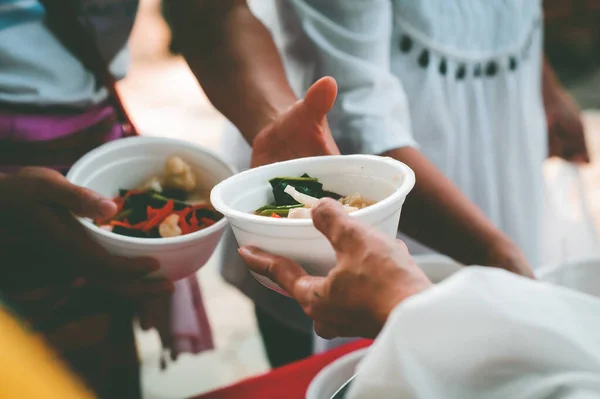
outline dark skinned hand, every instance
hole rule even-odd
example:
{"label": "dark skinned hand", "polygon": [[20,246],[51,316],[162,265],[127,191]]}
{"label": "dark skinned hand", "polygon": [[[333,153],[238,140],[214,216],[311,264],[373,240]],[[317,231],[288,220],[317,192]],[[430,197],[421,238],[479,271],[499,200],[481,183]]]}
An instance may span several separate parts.
{"label": "dark skinned hand", "polygon": [[254,140],[251,162],[251,166],[255,167],[277,162],[305,157],[340,154],[331,134],[326,119],[326,115],[333,106],[337,93],[337,86],[333,78],[325,77],[313,84],[308,90],[304,99],[297,102],[292,108],[285,112],[261,131]]}
{"label": "dark skinned hand", "polygon": [[87,189],[73,185],[58,172],[44,168],[26,168],[13,175],[0,175],[0,234],[4,243],[0,249],[2,289],[8,292],[42,288],[50,283],[68,284],[76,277],[81,277],[105,290],[123,298],[134,299],[144,299],[171,293],[173,289],[172,283],[165,279],[142,279],[160,267],[154,259],[138,258],[133,259],[111,255],[103,248],[89,237],[85,229],[72,215],[94,218],[106,218],[115,215],[116,206],[113,202]]}
{"label": "dark skinned hand", "polygon": [[374,229],[361,224],[344,212],[341,205],[335,201],[324,199],[314,208],[312,214],[315,227],[330,241],[337,255],[337,266],[325,277],[309,276],[299,265],[289,259],[269,254],[252,247],[242,247],[239,252],[253,271],[269,278],[285,290],[300,304],[307,315],[315,321],[314,327],[317,334],[326,339],[338,337],[360,337],[373,338],[378,334],[385,323],[391,311],[403,300],[428,288],[432,284],[414,262],[403,242],[386,237]]}

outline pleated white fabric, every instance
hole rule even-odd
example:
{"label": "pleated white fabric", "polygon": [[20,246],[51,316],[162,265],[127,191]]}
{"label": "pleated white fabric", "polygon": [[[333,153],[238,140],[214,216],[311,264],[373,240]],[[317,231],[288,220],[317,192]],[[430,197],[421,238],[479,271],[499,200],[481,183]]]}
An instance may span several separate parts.
{"label": "pleated white fabric", "polygon": [[489,268],[471,267],[462,270],[444,282],[400,304],[393,312],[384,329],[358,368],[359,373],[349,394],[349,399],[393,398],[460,399],[554,399],[597,398],[600,394],[600,302],[597,298],[559,287],[526,279],[504,271]]}

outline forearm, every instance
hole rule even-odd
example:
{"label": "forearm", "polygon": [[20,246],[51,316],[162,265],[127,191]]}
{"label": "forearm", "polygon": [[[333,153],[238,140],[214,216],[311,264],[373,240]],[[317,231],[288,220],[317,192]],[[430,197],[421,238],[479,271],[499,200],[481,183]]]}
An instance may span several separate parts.
{"label": "forearm", "polygon": [[542,67],[542,90],[544,105],[548,104],[556,93],[556,89],[562,86],[554,70],[550,64],[546,56],[543,54]]}
{"label": "forearm", "polygon": [[297,99],[288,83],[280,57],[270,34],[264,26],[251,12],[244,0],[170,0],[168,4],[173,26],[175,38],[193,72],[212,104],[232,122],[239,129],[250,144],[262,128],[295,103]]}
{"label": "forearm", "polygon": [[482,212],[471,202],[432,164],[418,151],[413,148],[406,147],[389,151],[386,155],[402,161],[412,168],[416,175],[416,184],[414,189],[407,198],[404,207],[400,224],[400,230],[433,249],[450,256],[462,263],[467,265],[476,264],[489,265],[492,254],[498,246],[512,245],[509,239],[495,227],[491,223]]}

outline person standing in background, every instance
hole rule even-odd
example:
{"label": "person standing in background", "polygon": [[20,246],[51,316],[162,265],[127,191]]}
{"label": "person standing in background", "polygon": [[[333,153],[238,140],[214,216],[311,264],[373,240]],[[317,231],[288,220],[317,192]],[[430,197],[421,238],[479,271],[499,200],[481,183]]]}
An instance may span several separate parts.
{"label": "person standing in background", "polygon": [[[578,108],[556,79],[542,52],[542,1],[522,2],[518,0],[499,2],[428,0],[283,0],[257,6],[257,15],[269,22],[283,57],[289,79],[296,93],[302,93],[316,79],[327,74],[335,77],[340,87],[336,103],[328,116],[332,133],[342,154],[363,153],[390,156],[407,164],[416,172],[417,184],[405,203],[400,224],[401,236],[415,255],[438,251],[462,263],[500,266],[524,275],[533,276],[528,265],[539,266],[543,197],[542,164],[550,152],[574,162],[589,162]],[[281,305],[286,299],[278,299],[254,283],[244,264],[230,255],[223,266],[223,276],[256,301],[260,330],[267,336],[284,337],[286,329],[294,328],[287,342],[282,337],[271,352],[282,352],[284,347],[307,348],[312,341],[312,325],[304,316]],[[241,169],[249,167],[250,147],[235,130],[229,130],[223,140],[224,148],[236,148],[237,166]],[[317,351],[338,344],[317,339]],[[225,251],[231,255],[234,248],[232,243]]]}

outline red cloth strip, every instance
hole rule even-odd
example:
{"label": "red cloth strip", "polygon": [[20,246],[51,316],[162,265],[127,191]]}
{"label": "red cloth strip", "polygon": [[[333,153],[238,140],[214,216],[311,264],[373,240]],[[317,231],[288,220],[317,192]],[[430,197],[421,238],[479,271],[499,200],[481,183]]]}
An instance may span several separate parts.
{"label": "red cloth strip", "polygon": [[372,340],[360,340],[332,350],[274,370],[266,374],[245,380],[232,386],[195,397],[190,399],[241,399],[305,399],[306,391],[312,380],[323,368],[342,356],[357,350],[371,345]]}

